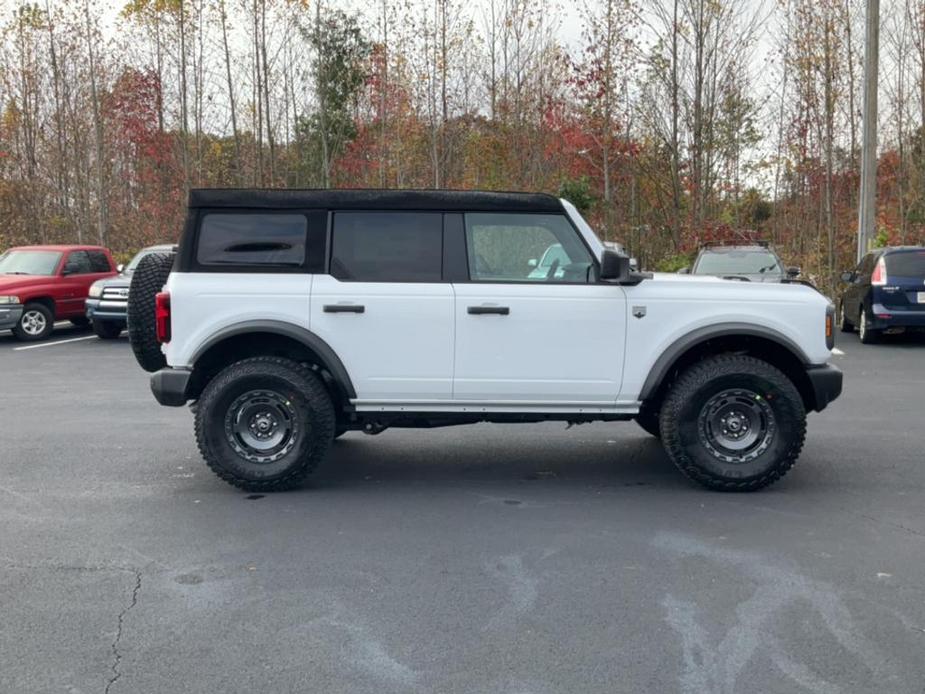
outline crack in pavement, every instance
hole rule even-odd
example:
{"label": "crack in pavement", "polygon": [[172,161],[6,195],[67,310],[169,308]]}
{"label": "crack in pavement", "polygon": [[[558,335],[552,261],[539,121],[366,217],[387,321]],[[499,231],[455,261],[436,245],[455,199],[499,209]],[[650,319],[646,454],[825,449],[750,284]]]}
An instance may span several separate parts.
{"label": "crack in pavement", "polygon": [[142,576],[140,571],[133,570],[135,577],[135,584],[133,589],[130,603],[118,615],[116,635],[111,645],[111,649],[113,657],[113,661],[110,667],[112,674],[105,687],[104,694],[109,694],[111,689],[121,676],[119,668],[122,657],[119,646],[122,637],[124,620],[127,614],[137,603],[138,597],[141,587]]}

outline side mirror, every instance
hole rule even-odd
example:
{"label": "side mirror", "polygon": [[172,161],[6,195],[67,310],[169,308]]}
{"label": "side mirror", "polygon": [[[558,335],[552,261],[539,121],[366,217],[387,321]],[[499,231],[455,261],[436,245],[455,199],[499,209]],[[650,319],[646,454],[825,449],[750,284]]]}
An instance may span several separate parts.
{"label": "side mirror", "polygon": [[854,273],[850,271],[846,271],[841,274],[840,277],[843,282],[850,283],[854,281]]}
{"label": "side mirror", "polygon": [[602,253],[601,260],[600,279],[603,281],[609,281],[624,282],[628,280],[631,272],[630,263],[630,259],[627,257],[609,249],[605,249]]}
{"label": "side mirror", "polygon": [[680,269],[677,271],[677,274],[690,274],[690,269],[689,267],[685,267]]}
{"label": "side mirror", "polygon": [[116,271],[121,274],[124,270],[125,268],[124,264],[121,264],[121,263],[116,266]]}
{"label": "side mirror", "polygon": [[786,269],[786,273],[789,278],[794,278],[798,277],[801,273],[801,269],[796,266],[791,266]]}
{"label": "side mirror", "polygon": [[538,260],[536,259],[529,259],[527,263],[530,268],[536,268],[538,264]]}

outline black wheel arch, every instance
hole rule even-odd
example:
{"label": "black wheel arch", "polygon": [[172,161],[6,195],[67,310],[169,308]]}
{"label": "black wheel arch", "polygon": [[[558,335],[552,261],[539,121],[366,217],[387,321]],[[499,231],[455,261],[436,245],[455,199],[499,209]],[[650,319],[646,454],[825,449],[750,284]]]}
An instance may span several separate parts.
{"label": "black wheel arch", "polygon": [[266,320],[253,320],[233,324],[218,331],[200,345],[190,360],[193,367],[193,375],[186,395],[195,400],[211,379],[223,368],[231,363],[254,356],[278,356],[309,364],[319,370],[339,409],[346,410],[352,409],[350,401],[357,397],[353,383],[343,363],[327,342],[304,327],[282,321]]}
{"label": "black wheel arch", "polygon": [[725,353],[748,354],[759,358],[775,366],[791,379],[801,396],[807,410],[816,410],[815,392],[806,370],[811,361],[802,349],[792,340],[774,329],[752,324],[728,322],[699,328],[681,337],[664,350],[652,366],[640,393],[639,401],[656,405],[663,399],[668,388],[679,373],[692,364],[708,356]]}

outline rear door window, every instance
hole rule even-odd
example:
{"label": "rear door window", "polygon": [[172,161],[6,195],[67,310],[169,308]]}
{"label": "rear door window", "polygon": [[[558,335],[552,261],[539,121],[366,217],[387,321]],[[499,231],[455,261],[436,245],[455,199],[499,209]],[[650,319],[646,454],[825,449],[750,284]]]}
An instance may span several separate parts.
{"label": "rear door window", "polygon": [[208,213],[203,217],[198,238],[197,261],[203,266],[256,266],[277,267],[299,267],[304,264],[306,252],[307,218],[302,214],[246,213]]}
{"label": "rear door window", "polygon": [[84,274],[91,274],[93,271],[90,258],[86,251],[72,251],[69,255],[68,259],[66,263],[65,270],[69,275]]}
{"label": "rear door window", "polygon": [[335,212],[333,216],[331,264],[330,271],[332,276],[343,281],[380,282],[440,282],[442,277],[443,240],[442,233],[442,212],[363,212]]}
{"label": "rear door window", "polygon": [[98,251],[88,251],[88,253],[93,273],[107,273],[111,271],[110,263],[105,253]]}
{"label": "rear door window", "polygon": [[891,253],[886,255],[886,267],[888,276],[925,278],[925,250],[917,250],[913,251],[900,251]]}

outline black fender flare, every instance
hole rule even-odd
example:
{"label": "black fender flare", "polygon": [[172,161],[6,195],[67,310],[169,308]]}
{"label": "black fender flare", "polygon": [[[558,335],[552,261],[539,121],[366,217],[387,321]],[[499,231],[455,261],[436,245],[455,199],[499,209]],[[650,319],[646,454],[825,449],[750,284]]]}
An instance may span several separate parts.
{"label": "black fender flare", "polygon": [[643,402],[656,394],[675,364],[688,350],[713,339],[734,336],[758,337],[775,343],[787,351],[804,365],[810,365],[811,361],[802,349],[793,340],[773,329],[754,324],[731,322],[725,322],[698,328],[682,336],[666,348],[656,360],[649,372],[638,399]]}
{"label": "black fender flare", "polygon": [[229,338],[250,333],[271,333],[290,338],[302,344],[315,353],[321,363],[319,365],[329,372],[346,405],[357,396],[353,383],[343,363],[334,350],[321,338],[304,327],[282,321],[268,320],[250,320],[233,324],[217,331],[201,344],[190,359],[190,363],[194,366],[209,349]]}

